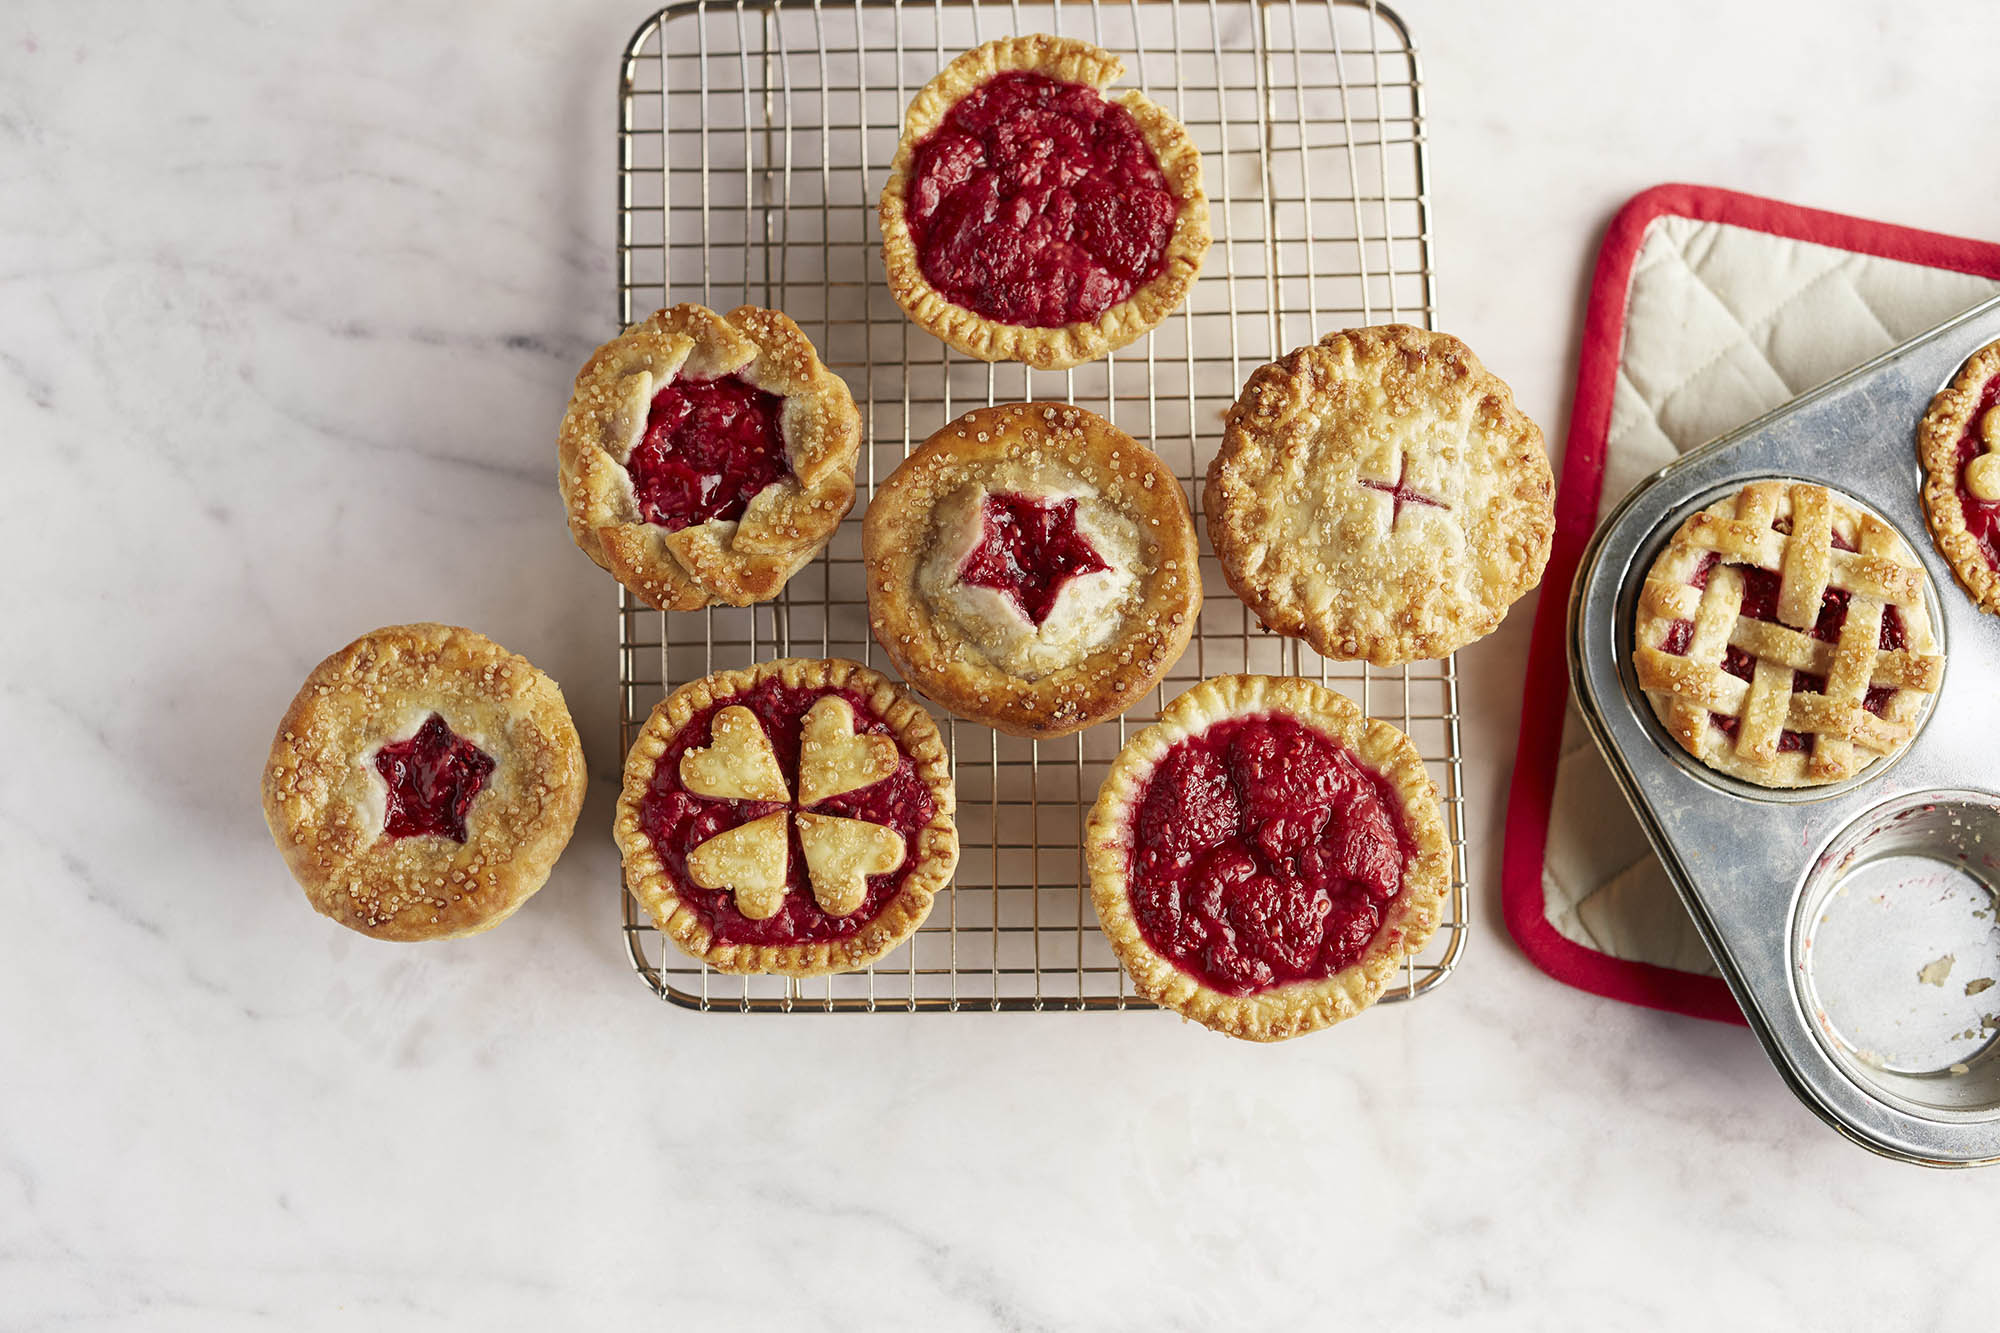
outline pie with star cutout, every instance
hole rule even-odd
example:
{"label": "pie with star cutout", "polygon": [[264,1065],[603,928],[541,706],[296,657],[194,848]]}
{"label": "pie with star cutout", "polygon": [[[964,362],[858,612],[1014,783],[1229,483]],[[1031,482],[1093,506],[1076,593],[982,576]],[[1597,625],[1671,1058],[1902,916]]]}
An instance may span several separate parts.
{"label": "pie with star cutout", "polygon": [[1065,403],[1004,404],[970,412],[931,435],[879,487],[863,519],[871,630],[911,685],[957,714],[1018,736],[1062,736],[1125,711],[1167,672],[1188,643],[1201,603],[1197,539],[1180,482],[1155,454],[1099,416]]}
{"label": "pie with star cutout", "polygon": [[1204,503],[1210,537],[1229,585],[1268,629],[1303,639],[1324,656],[1385,666],[1442,657],[1496,629],[1510,605],[1541,581],[1554,529],[1552,476],[1539,428],[1516,407],[1511,391],[1457,339],[1404,324],[1335,332],[1253,373],[1226,417],[1223,443],[1208,472]]}
{"label": "pie with star cutout", "polygon": [[1952,382],[1935,396],[1918,429],[1918,452],[1925,474],[1923,497],[1934,542],[1974,601],[1988,613],[2000,614],[2000,341],[1980,349],[1966,362]]}
{"label": "pie with star cutout", "polygon": [[1138,91],[1107,92],[1124,68],[1115,56],[1086,42],[1046,34],[994,40],[957,57],[921,90],[910,106],[879,209],[886,272],[892,292],[911,320],[959,351],[986,361],[1017,360],[1039,369],[1062,369],[1101,357],[1153,329],[1186,299],[1211,240],[1199,153],[1181,123]]}
{"label": "pie with star cutout", "polygon": [[529,663],[476,632],[435,623],[376,629],[329,657],[313,670],[279,726],[263,777],[263,802],[268,826],[290,869],[317,911],[365,935],[403,941],[449,938],[485,930],[508,916],[541,887],[573,832],[587,780],[580,743],[557,684]]}
{"label": "pie with star cutout", "polygon": [[797,324],[779,312],[745,305],[723,316],[700,305],[684,304],[657,311],[597,350],[578,374],[559,437],[559,483],[573,537],[580,548],[647,604],[663,610],[694,610],[714,604],[741,606],[769,600],[823,549],[854,501],[853,477],[861,433],[860,417],[845,382],[826,368]]}
{"label": "pie with star cutout", "polygon": [[953,789],[944,744],[927,712],[888,678],[850,660],[781,659],[739,671],[719,672],[677,689],[655,708],[628,755],[615,824],[628,889],[679,949],[723,972],[815,976],[863,967],[893,950],[916,930],[949,880],[957,858]]}
{"label": "pie with star cutout", "polygon": [[1157,722],[1132,738],[1115,760],[1089,817],[1085,846],[1095,907],[1107,938],[1141,995],[1227,1036],[1263,1041],[1290,1038],[1352,1017],[1372,1004],[1407,958],[1422,951],[1441,920],[1453,860],[1438,795],[1414,744],[1394,726],[1369,719],[1345,696],[1307,679],[1236,675],[1206,680],[1170,703]]}

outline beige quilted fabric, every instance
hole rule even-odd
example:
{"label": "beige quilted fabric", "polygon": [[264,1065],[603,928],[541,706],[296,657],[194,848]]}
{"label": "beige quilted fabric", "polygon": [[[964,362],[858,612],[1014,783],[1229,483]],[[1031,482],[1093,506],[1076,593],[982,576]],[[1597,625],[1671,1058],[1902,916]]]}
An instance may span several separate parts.
{"label": "beige quilted fabric", "polygon": [[[1651,223],[1634,269],[1609,433],[1600,520],[1634,485],[1680,453],[1732,429],[1882,352],[2000,290],[1994,281],[1839,250],[1723,224],[1666,216]],[[1544,869],[1545,911],[1554,928],[1575,942],[1611,956],[1712,975],[1715,967],[1572,707],[1566,713]]]}

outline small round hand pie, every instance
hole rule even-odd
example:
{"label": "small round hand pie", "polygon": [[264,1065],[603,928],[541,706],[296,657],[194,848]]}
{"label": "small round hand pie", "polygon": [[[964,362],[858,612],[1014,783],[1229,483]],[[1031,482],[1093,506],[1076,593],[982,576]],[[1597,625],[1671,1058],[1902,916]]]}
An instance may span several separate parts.
{"label": "small round hand pie", "polygon": [[1655,561],[1642,590],[1635,623],[1634,671],[1656,715],[1683,748],[1713,769],[1764,787],[1795,788],[1843,780],[1906,745],[1941,681],[1944,658],[1937,651],[1918,561],[1896,530],[1827,487],[1801,482],[1759,481],[1688,517]]}
{"label": "small round hand pie", "polygon": [[289,867],[317,911],[365,935],[399,941],[451,938],[483,931],[507,917],[542,886],[574,830],[587,778],[579,739],[556,683],[523,659],[471,630],[427,623],[379,628],[329,657],[314,669],[281,721],[261,783],[266,821]]}
{"label": "small round hand pie", "polygon": [[1042,402],[989,407],[969,413],[939,430],[897,467],[871,500],[863,530],[871,627],[897,668],[917,689],[962,716],[1021,737],[1058,737],[1123,712],[1163,676],[1188,643],[1202,600],[1196,538],[1181,485],[1156,455],[1097,415],[1065,403]]}
{"label": "small round hand pie", "polygon": [[847,385],[824,366],[798,326],[782,313],[744,305],[723,317],[700,305],[684,304],[654,313],[597,350],[578,374],[559,438],[559,480],[573,537],[581,549],[646,603],[662,610],[695,610],[712,604],[747,605],[775,598],[788,579],[823,549],[852,504],[861,422]]}
{"label": "small round hand pie", "polygon": [[1043,370],[1071,367],[1124,346],[1154,327],[1185,300],[1211,239],[1199,155],[1181,124],[1136,90],[1109,98],[1103,91],[1124,68],[1112,54],[1075,39],[1036,35],[992,41],[954,59],[912,101],[879,210],[889,286],[911,319],[950,345],[983,361],[1015,360]]}
{"label": "small round hand pie", "polygon": [[1918,430],[1918,451],[1926,476],[1923,495],[1934,542],[1966,590],[1985,611],[2000,615],[2000,341],[1975,352],[1952,382],[1934,398]]}
{"label": "small round hand pie", "polygon": [[1254,372],[1227,416],[1223,443],[1208,472],[1204,501],[1210,536],[1229,584],[1268,629],[1304,639],[1326,657],[1390,666],[1445,655],[1495,630],[1511,604],[1541,581],[1554,528],[1552,478],[1540,431],[1515,405],[1511,391],[1456,339],[1402,324],[1336,332]]}
{"label": "small round hand pie", "polygon": [[1450,880],[1451,851],[1436,791],[1411,740],[1329,688],[1303,679],[1234,675],[1206,680],[1175,700],[1156,723],[1133,738],[1115,759],[1089,818],[1086,844],[1094,904],[1106,935],[1141,995],[1226,1035],[1270,1042],[1323,1028],[1368,1008],[1404,960],[1422,950],[1439,923]]}
{"label": "small round hand pie", "polygon": [[953,788],[943,743],[927,712],[889,679],[851,660],[781,659],[744,670],[719,672],[678,688],[655,708],[628,755],[615,824],[628,889],[678,948],[722,972],[812,976],[861,968],[893,950],[917,929],[951,876],[957,857]]}

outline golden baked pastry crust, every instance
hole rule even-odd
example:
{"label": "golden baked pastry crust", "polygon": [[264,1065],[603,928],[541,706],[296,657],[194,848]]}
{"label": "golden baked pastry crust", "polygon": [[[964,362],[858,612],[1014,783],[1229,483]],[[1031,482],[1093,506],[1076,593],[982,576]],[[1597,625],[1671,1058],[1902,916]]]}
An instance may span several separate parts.
{"label": "golden baked pastry crust", "polygon": [[1403,324],[1336,332],[1254,372],[1226,416],[1223,443],[1208,471],[1203,503],[1210,536],[1229,585],[1269,629],[1306,640],[1323,656],[1388,666],[1443,656],[1497,628],[1511,604],[1540,582],[1554,529],[1552,476],[1539,428],[1516,407],[1510,390],[1457,339]]}
{"label": "golden baked pastry crust", "polygon": [[[483,931],[507,917],[541,887],[572,834],[588,781],[580,743],[558,686],[526,660],[469,629],[424,623],[386,627],[362,636],[315,667],[279,724],[261,783],[266,822],[287,864],[318,912],[377,939],[408,941],[450,938]],[[496,762],[465,814],[465,842],[443,835],[383,837],[387,787],[373,765],[380,746],[412,736],[434,712]]]}
{"label": "golden baked pastry crust", "polygon": [[[885,266],[891,291],[910,319],[956,349],[984,361],[1014,360],[1042,370],[1066,369],[1101,357],[1149,332],[1183,303],[1199,272],[1211,238],[1199,153],[1181,122],[1135,89],[1114,96],[1105,90],[1125,69],[1117,57],[1087,42],[1049,35],[1029,35],[991,41],[956,57],[920,91],[910,105],[879,208]],[[922,270],[907,215],[907,198],[919,148],[957,102],[999,73],[1031,71],[1059,81],[1092,87],[1130,112],[1179,206],[1159,274],[1093,320],[1054,327],[1033,327],[1000,322],[958,304],[932,285]]]}
{"label": "golden baked pastry crust", "polygon": [[[1944,658],[1937,650],[1920,565],[1900,533],[1838,493],[1808,482],[1758,481],[1687,517],[1646,575],[1635,618],[1634,670],[1657,717],[1682,747],[1710,768],[1767,788],[1796,788],[1841,781],[1905,747],[1941,682]],[[1745,615],[1746,567],[1778,580],[1770,620]],[[1815,637],[1829,593],[1846,608],[1834,641]],[[1903,646],[1881,648],[1891,607],[1900,623]],[[1753,675],[1748,681],[1723,668],[1733,648]],[[1799,672],[1821,677],[1822,690],[1799,690]],[[1782,749],[1787,731],[1809,742],[1803,749]],[[1871,711],[1866,702],[1876,689],[1888,691]]]}
{"label": "golden baked pastry crust", "polygon": [[[717,673],[681,686],[655,707],[628,754],[614,826],[628,889],[677,948],[721,972],[741,974],[772,973],[803,978],[853,970],[872,963],[908,939],[928,915],[936,895],[948,886],[958,855],[954,792],[945,745],[928,713],[888,677],[845,659],[810,660],[793,658]],[[806,689],[849,690],[861,695],[888,727],[901,754],[910,758],[934,805],[933,815],[904,852],[914,862],[908,875],[871,921],[849,937],[782,944],[732,944],[718,939],[700,911],[681,894],[642,824],[640,808],[661,760],[691,720],[709,707],[744,695],[769,678]],[[815,844],[825,848],[836,870],[849,870],[873,848],[835,842],[827,825],[800,827],[810,862]],[[838,775],[793,776],[794,789],[816,783],[805,795],[829,795],[845,790]],[[851,761],[839,758],[836,767],[853,771],[847,782],[864,778],[875,769],[864,742]],[[809,731],[802,746],[801,768],[812,765],[815,742]],[[796,796],[789,802],[794,819],[825,818],[806,810]],[[815,873],[814,894],[830,912],[831,885],[823,893]],[[730,763],[723,767],[744,774],[754,765]],[[745,890],[736,885],[739,904]]]}
{"label": "golden baked pastry crust", "polygon": [[[700,305],[682,304],[655,312],[598,349],[578,374],[559,436],[559,482],[572,535],[580,548],[647,604],[662,610],[695,610],[713,604],[741,606],[769,600],[827,544],[854,501],[853,477],[861,436],[860,416],[845,382],[825,367],[801,329],[781,312],[745,305],[722,316]],[[644,521],[625,461],[644,433],[652,397],[679,375],[708,380],[732,373],[785,400],[780,428],[792,474],[757,492],[739,521],[711,520],[672,530]]]}
{"label": "golden baked pastry crust", "polygon": [[[1324,685],[1294,677],[1230,675],[1207,679],[1174,700],[1155,723],[1131,738],[1110,767],[1088,820],[1085,845],[1094,904],[1105,935],[1141,996],[1228,1036],[1272,1042],[1320,1029],[1352,1017],[1373,1004],[1406,959],[1422,951],[1441,921],[1451,877],[1452,851],[1437,792],[1412,741],[1394,726],[1366,718],[1351,700]],[[1138,809],[1157,767],[1176,743],[1232,718],[1281,714],[1336,741],[1384,780],[1401,802],[1400,814],[1411,851],[1404,864],[1401,888],[1390,901],[1377,931],[1357,961],[1318,980],[1293,981],[1241,996],[1217,990],[1154,949],[1142,934],[1131,904],[1129,874]]]}
{"label": "golden baked pastry crust", "polygon": [[[1197,540],[1182,486],[1157,455],[1096,414],[1061,402],[1001,404],[971,412],[942,427],[907,458],[877,490],[864,516],[863,539],[871,630],[906,681],[953,712],[1013,735],[1038,738],[1064,735],[1123,712],[1155,685],[1184,651],[1202,603]],[[1018,493],[1047,500],[1077,499],[1078,524],[1110,569],[1066,580],[1040,626],[999,595],[968,588],[956,579],[969,522],[976,532],[981,498],[988,493]]]}
{"label": "golden baked pastry crust", "polygon": [[[1986,385],[2000,374],[2000,341],[1985,346],[1969,358],[1951,384],[1936,395],[1918,427],[1918,455],[1925,472],[1923,495],[1929,526],[1936,546],[1972,599],[1985,611],[2000,615],[2000,572],[1995,569],[1968,528],[1958,488],[1961,470],[1957,452],[1968,427],[1982,430],[1983,458],[1993,459],[2000,454],[2000,404],[1990,408],[1975,422]],[[1995,462],[1974,461],[1990,474],[2000,471]]]}

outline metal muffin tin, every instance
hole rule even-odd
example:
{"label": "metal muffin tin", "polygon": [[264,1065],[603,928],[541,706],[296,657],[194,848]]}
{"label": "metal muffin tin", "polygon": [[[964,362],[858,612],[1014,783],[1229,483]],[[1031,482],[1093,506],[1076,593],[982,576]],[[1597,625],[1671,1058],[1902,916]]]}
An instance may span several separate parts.
{"label": "metal muffin tin", "polygon": [[[1810,1108],[1852,1140],[1889,1157],[1940,1167],[2000,1162],[2000,785],[2000,618],[1980,612],[1937,553],[1926,528],[1914,432],[1929,402],[1976,349],[2000,337],[1998,297],[1670,464],[1626,498],[1601,526],[1583,558],[1570,606],[1570,668],[1577,705],[1747,1018],[1784,1079]],[[1791,791],[1766,790],[1715,774],[1684,753],[1655,718],[1630,665],[1636,601],[1649,566],[1686,515],[1759,478],[1794,478],[1826,484],[1864,503],[1900,531],[1930,576],[1927,592],[1945,666],[1941,690],[1908,747],[1842,784]]]}

